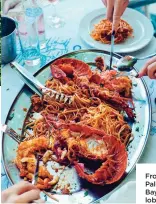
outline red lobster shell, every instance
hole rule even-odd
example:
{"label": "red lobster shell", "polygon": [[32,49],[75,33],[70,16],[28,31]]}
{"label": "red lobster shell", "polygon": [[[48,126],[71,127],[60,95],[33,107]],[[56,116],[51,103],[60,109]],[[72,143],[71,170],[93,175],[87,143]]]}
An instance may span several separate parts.
{"label": "red lobster shell", "polygon": [[76,59],[66,58],[62,58],[60,59],[59,59],[55,61],[51,64],[51,70],[53,73],[53,65],[57,66],[57,68],[61,70],[67,75],[81,76],[87,76],[89,79],[92,75],[92,72],[88,64],[85,63],[81,61]]}
{"label": "red lobster shell", "polygon": [[[62,121],[54,121],[53,117],[49,116],[49,121],[58,131],[58,138],[66,143],[69,157],[68,158],[70,162],[75,164],[75,168],[79,176],[84,179],[94,184],[101,185],[110,184],[115,182],[119,180],[123,175],[126,169],[127,165],[127,154],[125,146],[120,140],[113,136],[106,135],[104,131],[86,125],[72,124],[67,124]],[[93,161],[100,160],[102,164],[93,174],[89,174],[85,173],[84,168],[84,164],[78,163],[77,160],[83,158]],[[74,156],[71,157],[70,151],[74,152]]]}
{"label": "red lobster shell", "polygon": [[106,157],[105,161],[102,164],[93,174],[88,174],[84,171],[84,167],[81,163],[77,163],[75,164],[75,168],[78,174],[81,178],[85,179],[90,182],[94,184],[100,185],[111,184],[119,180],[123,175],[126,169],[127,165],[127,152],[126,152],[124,144],[121,143],[118,139],[113,136],[104,136],[103,139],[104,142],[107,147],[108,150],[105,157]]}
{"label": "red lobster shell", "polygon": [[[69,138],[74,134],[70,132],[78,132],[81,134],[79,135],[76,134],[75,142],[73,143],[75,150],[76,148],[76,153],[77,157],[81,158],[85,158],[91,160],[100,160],[102,161],[102,165],[94,172],[96,173],[90,174],[90,175],[84,172],[84,168],[83,164],[77,162],[73,162],[75,163],[75,168],[79,176],[84,179],[94,184],[102,185],[106,184],[110,184],[115,182],[119,180],[123,175],[126,169],[127,165],[127,152],[124,144],[114,136],[107,136],[104,131],[103,131],[84,125],[70,124],[72,125],[68,125],[69,130],[65,129],[60,131],[60,135],[62,135],[62,137]],[[67,144],[70,145],[70,143]]]}

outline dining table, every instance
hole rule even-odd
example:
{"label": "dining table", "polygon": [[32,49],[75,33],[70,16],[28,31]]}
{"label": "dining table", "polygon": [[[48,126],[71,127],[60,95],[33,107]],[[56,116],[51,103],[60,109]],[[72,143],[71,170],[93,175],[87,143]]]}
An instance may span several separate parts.
{"label": "dining table", "polygon": [[[61,28],[57,28],[59,29],[49,27],[47,20],[48,16],[52,12],[49,6],[43,8],[45,24],[46,38],[46,47],[41,50],[41,62],[40,66],[36,67],[27,67],[27,70],[34,74],[42,67],[54,59],[62,55],[72,51],[76,51],[82,49],[90,49],[90,47],[81,40],[79,33],[79,24],[82,18],[88,13],[96,9],[104,7],[101,0],[96,1],[94,0],[81,0],[77,1],[69,0],[60,0],[56,6],[58,14],[63,17],[65,21],[65,25]],[[2,124],[4,124],[9,110],[16,96],[24,85],[23,81],[19,77],[15,71],[8,64],[2,66],[2,105],[1,116]],[[148,77],[143,77],[147,85],[150,96],[152,107],[152,123],[150,132],[146,146],[142,155],[138,163],[156,163],[155,149],[156,147],[156,80],[149,79]],[[156,51],[156,38],[153,37],[149,44],[143,48],[130,54],[131,55],[137,57],[142,57],[150,54]],[[2,164],[1,179],[1,189],[3,190],[7,188],[11,185],[6,175]],[[136,181],[136,169],[134,169],[126,178],[115,190],[116,191],[123,185],[130,181]],[[24,66],[22,58],[22,54],[20,49],[20,45],[17,38],[17,56],[16,61]],[[146,60],[139,60],[135,66],[138,72],[145,64]],[[101,202],[105,202],[105,200],[112,194],[110,193],[103,198]],[[127,53],[122,53],[122,55],[129,54]],[[136,195],[129,195],[132,196]]]}

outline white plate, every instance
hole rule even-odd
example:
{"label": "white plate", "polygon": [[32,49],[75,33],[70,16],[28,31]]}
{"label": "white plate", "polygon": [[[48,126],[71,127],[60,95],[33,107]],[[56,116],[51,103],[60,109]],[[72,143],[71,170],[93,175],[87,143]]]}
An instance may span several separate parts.
{"label": "white plate", "polygon": [[[154,32],[153,26],[149,19],[138,11],[128,8],[127,8],[122,17],[122,19],[126,20],[132,27],[134,31],[133,33],[134,37],[129,38],[124,42],[120,44],[116,44],[114,47],[114,52],[123,53],[133,52],[138,50],[142,48],[148,44],[151,40]],[[110,49],[110,45],[101,43],[102,42],[95,41],[90,35],[90,34],[93,29],[95,24],[96,24],[102,19],[106,18],[106,10],[105,8],[101,8],[93,11],[85,16],[83,18],[80,23],[79,29],[79,33],[84,42],[85,42],[92,47],[95,48],[109,51]]]}

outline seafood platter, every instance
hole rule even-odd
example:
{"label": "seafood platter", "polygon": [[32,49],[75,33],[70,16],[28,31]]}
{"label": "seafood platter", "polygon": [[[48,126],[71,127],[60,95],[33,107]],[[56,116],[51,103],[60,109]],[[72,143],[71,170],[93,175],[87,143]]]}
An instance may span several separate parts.
{"label": "seafood platter", "polygon": [[151,122],[151,106],[149,94],[146,85],[144,81],[135,77],[138,71],[134,68],[131,72],[126,75],[117,75],[116,65],[121,56],[116,54],[113,55],[113,67],[110,71],[108,67],[110,57],[109,52],[97,50],[81,50],[64,55],[54,60],[39,70],[34,76],[51,91],[40,96],[33,92],[28,86],[24,85],[18,94],[13,103],[6,120],[6,124],[17,132],[20,137],[20,144],[4,133],[2,141],[2,147],[3,163],[8,177],[12,183],[16,183],[23,179],[27,181],[32,182],[36,166],[36,155],[40,156],[38,176],[35,185],[49,197],[55,197],[55,202],[65,203],[90,203],[110,194],[123,182],[126,177],[134,168],[139,159],[142,154],[148,138]]}

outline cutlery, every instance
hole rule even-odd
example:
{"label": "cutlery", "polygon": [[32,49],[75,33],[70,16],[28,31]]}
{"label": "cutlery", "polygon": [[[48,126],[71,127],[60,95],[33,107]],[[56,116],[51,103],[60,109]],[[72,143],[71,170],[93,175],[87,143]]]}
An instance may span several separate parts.
{"label": "cutlery", "polygon": [[37,153],[36,155],[36,167],[32,181],[32,183],[34,186],[37,182],[38,177],[39,165],[40,157]]}
{"label": "cutlery", "polygon": [[109,71],[111,69],[112,65],[113,54],[114,46],[114,41],[115,31],[113,31],[111,35],[111,45],[110,58],[110,62]]}
{"label": "cutlery", "polygon": [[8,135],[13,139],[19,144],[21,141],[20,140],[20,136],[11,128],[10,128],[5,124],[3,125],[1,125],[1,131]]}
{"label": "cutlery", "polygon": [[[13,139],[19,144],[21,142],[19,138],[21,137],[11,128],[10,128],[5,124],[3,125],[1,125],[1,131],[8,135]],[[38,154],[36,154],[36,168],[34,174],[33,181],[32,179],[32,184],[35,185],[37,181],[38,177],[39,165],[40,159],[40,155]],[[45,191],[42,192],[44,193],[52,199],[58,202],[59,202],[59,200],[49,193],[48,193]],[[34,199],[33,203],[37,203],[36,199],[35,201]]]}
{"label": "cutlery", "polygon": [[59,200],[54,196],[50,193],[45,191],[42,192],[45,194],[53,200],[57,202],[59,202]]}
{"label": "cutlery", "polygon": [[39,82],[34,76],[23,67],[15,61],[10,63],[10,65],[13,69],[15,67],[18,74],[19,74],[21,78],[27,85],[28,86],[40,96],[47,95],[48,95],[58,101],[70,104],[72,103],[72,96],[69,96],[64,94],[51,89],[46,87]]}
{"label": "cutlery", "polygon": [[138,58],[131,56],[125,56],[118,60],[117,65],[116,64],[118,71],[126,71],[128,72],[132,70],[134,65],[138,60],[142,60],[150,58],[154,56],[156,56],[156,53],[152,53],[154,54],[151,54],[147,56]]}

